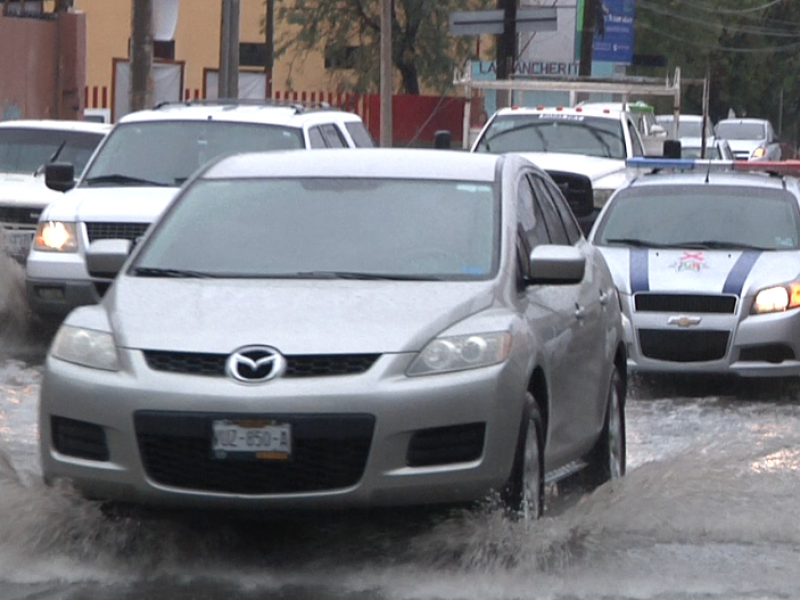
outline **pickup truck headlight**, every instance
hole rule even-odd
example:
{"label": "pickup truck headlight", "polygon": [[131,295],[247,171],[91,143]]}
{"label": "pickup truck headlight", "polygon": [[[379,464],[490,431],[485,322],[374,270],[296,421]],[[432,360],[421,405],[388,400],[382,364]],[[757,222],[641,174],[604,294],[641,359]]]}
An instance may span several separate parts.
{"label": "pickup truck headlight", "polygon": [[51,221],[46,221],[38,223],[36,234],[34,241],[34,249],[40,251],[63,252],[76,252],[78,247],[76,232],[76,226],[74,222]]}
{"label": "pickup truck headlight", "polygon": [[756,296],[751,311],[752,314],[760,314],[785,311],[789,309],[800,307],[800,282],[793,282],[783,286],[777,286],[761,290]]}
{"label": "pickup truck headlight", "polygon": [[444,337],[433,339],[420,353],[411,364],[407,371],[408,376],[427,375],[472,369],[500,363],[507,358],[511,344],[511,336],[507,331],[460,336]]}
{"label": "pickup truck headlight", "polygon": [[110,371],[119,371],[119,361],[113,336],[111,333],[65,325],[59,329],[53,341],[50,352],[52,356],[61,360],[92,368]]}
{"label": "pickup truck headlight", "polygon": [[593,199],[595,208],[602,208],[610,198],[614,191],[613,189],[593,189]]}

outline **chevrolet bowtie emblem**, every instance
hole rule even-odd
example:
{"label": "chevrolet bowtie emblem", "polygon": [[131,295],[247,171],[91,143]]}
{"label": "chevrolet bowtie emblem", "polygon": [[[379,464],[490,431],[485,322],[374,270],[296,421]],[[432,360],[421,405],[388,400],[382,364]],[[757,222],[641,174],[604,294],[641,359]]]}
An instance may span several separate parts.
{"label": "chevrolet bowtie emblem", "polygon": [[683,328],[699,325],[702,319],[701,317],[692,317],[685,315],[679,316],[673,316],[668,319],[668,325],[674,325]]}

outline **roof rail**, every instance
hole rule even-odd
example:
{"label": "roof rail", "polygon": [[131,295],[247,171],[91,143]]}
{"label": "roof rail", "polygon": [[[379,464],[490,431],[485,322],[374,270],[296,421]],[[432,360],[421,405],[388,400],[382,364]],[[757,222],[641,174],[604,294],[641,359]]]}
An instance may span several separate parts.
{"label": "roof rail", "polygon": [[290,108],[294,109],[297,114],[309,110],[338,110],[326,102],[270,99],[216,98],[218,99],[193,99],[182,101],[166,101],[158,103],[154,106],[154,110],[158,110],[164,108],[172,106],[268,106]]}

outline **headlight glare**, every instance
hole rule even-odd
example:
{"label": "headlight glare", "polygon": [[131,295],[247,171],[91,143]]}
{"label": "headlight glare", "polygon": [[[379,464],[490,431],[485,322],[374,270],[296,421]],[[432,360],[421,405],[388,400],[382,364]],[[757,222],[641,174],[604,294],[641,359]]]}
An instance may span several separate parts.
{"label": "headlight glare", "polygon": [[119,371],[119,361],[113,335],[106,332],[70,326],[62,326],[57,333],[52,344],[50,352],[52,356],[58,359],[92,368],[111,371]]}
{"label": "headlight glare", "polygon": [[463,336],[442,337],[432,340],[420,353],[408,369],[407,374],[411,376],[450,372],[482,367],[499,363],[507,358],[510,348],[511,336],[506,332],[494,332]]}
{"label": "headlight glare", "polygon": [[77,240],[75,223],[70,222],[52,221],[46,221],[38,224],[36,235],[34,242],[34,249],[42,251],[69,252],[73,252],[77,251]]}
{"label": "headlight glare", "polygon": [[762,290],[756,295],[751,312],[755,314],[778,312],[800,307],[800,282],[793,282],[783,286],[776,286]]}
{"label": "headlight glare", "polygon": [[760,158],[764,157],[766,153],[766,149],[765,148],[760,146],[753,150],[752,154],[752,158]]}

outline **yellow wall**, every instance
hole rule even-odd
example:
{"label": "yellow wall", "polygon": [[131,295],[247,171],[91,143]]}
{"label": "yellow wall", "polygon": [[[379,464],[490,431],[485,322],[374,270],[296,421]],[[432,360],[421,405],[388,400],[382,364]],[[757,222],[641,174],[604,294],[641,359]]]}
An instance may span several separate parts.
{"label": "yellow wall", "polygon": [[[75,0],[75,10],[86,12],[87,28],[87,85],[91,91],[94,86],[107,88],[109,103],[111,95],[113,58],[128,58],[128,43],[131,27],[131,0]],[[217,69],[219,64],[220,19],[222,7],[222,0],[180,0],[177,25],[174,36],[176,60],[185,62],[184,87],[194,95],[194,90],[203,90],[203,69]],[[295,57],[291,75],[292,88],[299,91],[330,90],[331,85],[325,72],[321,54],[313,53],[306,57]],[[265,0],[240,0],[240,43],[264,43],[264,35],[260,30],[265,11]],[[273,91],[285,90],[289,72],[289,62],[286,57],[275,63],[273,75]],[[276,23],[275,39],[280,37],[280,23]]]}

